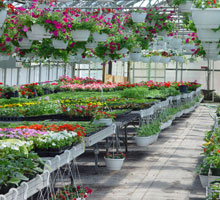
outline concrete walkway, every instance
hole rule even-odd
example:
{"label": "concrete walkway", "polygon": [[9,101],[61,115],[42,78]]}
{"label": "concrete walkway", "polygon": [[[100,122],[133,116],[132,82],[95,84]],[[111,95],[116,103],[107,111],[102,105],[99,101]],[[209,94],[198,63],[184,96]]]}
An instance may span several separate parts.
{"label": "concrete walkway", "polygon": [[100,171],[98,175],[94,173],[93,153],[87,153],[79,157],[78,161],[81,178],[83,184],[92,188],[93,190],[93,194],[88,200],[200,200],[205,199],[205,189],[202,188],[198,177],[195,172],[195,169],[200,159],[202,151],[201,147],[205,131],[210,130],[211,125],[213,125],[213,121],[209,115],[209,109],[203,106],[199,106],[191,115],[186,116],[174,121],[172,126],[162,132],[157,142],[154,144],[146,148],[137,148],[134,143],[129,144],[129,152],[126,154],[127,158],[121,171],[115,172],[108,171],[105,167],[104,161],[103,159],[104,153],[100,153]]}

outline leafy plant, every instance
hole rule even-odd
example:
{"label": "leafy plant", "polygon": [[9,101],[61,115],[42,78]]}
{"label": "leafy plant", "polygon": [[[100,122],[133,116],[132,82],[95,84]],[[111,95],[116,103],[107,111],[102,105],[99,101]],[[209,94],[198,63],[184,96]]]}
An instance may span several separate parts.
{"label": "leafy plant", "polygon": [[137,136],[140,137],[145,137],[158,134],[160,131],[160,122],[158,121],[154,121],[156,122],[152,122],[147,124],[142,125],[137,131]]}

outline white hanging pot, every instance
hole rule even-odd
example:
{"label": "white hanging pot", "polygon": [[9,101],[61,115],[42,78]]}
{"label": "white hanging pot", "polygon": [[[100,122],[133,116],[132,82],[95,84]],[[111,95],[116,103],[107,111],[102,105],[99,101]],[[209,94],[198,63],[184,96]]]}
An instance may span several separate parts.
{"label": "white hanging pot", "polygon": [[94,120],[93,123],[96,124],[106,124],[104,125],[108,126],[112,125],[113,122],[112,119],[108,118],[102,118],[104,119]]}
{"label": "white hanging pot", "polygon": [[108,158],[104,157],[105,162],[107,169],[112,170],[116,170],[116,171],[120,170],[122,166],[125,159],[125,158],[118,159]]}
{"label": "white hanging pot", "polygon": [[204,9],[192,8],[192,17],[196,27],[198,30],[198,28],[203,29],[217,29],[219,27],[220,23],[220,8],[208,8]]}
{"label": "white hanging pot", "polygon": [[153,62],[160,62],[161,56],[151,56],[152,63]]}
{"label": "white hanging pot", "polygon": [[52,43],[55,49],[66,49],[68,45],[68,41],[66,42],[65,42],[62,40],[60,40],[52,39]]}
{"label": "white hanging pot", "polygon": [[127,48],[123,48],[120,50],[116,52],[119,54],[125,54],[129,51],[128,50]]}
{"label": "white hanging pot", "polygon": [[179,5],[179,11],[183,13],[191,13],[191,9],[193,2],[191,1],[187,1],[184,3]]}
{"label": "white hanging pot", "polygon": [[31,33],[33,32],[29,31],[26,33],[29,40],[42,40],[42,35]]}
{"label": "white hanging pot", "polygon": [[161,36],[167,36],[167,31],[165,30],[158,32],[158,35]]}
{"label": "white hanging pot", "polygon": [[180,56],[178,56],[177,62],[182,63],[184,63],[184,58]]}
{"label": "white hanging pot", "polygon": [[220,38],[220,31],[214,32],[213,30],[209,29],[197,29],[197,34],[199,39],[203,42],[218,42]]}
{"label": "white hanging pot", "polygon": [[161,57],[161,58],[160,62],[166,64],[170,62],[171,58],[169,57]]}
{"label": "white hanging pot", "polygon": [[104,18],[106,20],[112,20],[113,16],[113,13],[109,13],[105,15]]}
{"label": "white hanging pot", "polygon": [[87,41],[89,37],[90,33],[90,31],[88,30],[75,30],[71,31],[71,33],[73,40],[78,41]]}
{"label": "white hanging pot", "polygon": [[210,42],[205,43],[207,42],[202,42],[203,49],[206,50],[217,49],[218,45],[218,42],[208,43]]}
{"label": "white hanging pot", "polygon": [[156,43],[158,43],[158,45],[162,47],[163,45],[164,47],[165,42],[162,40],[160,40]]}
{"label": "white hanging pot", "polygon": [[130,59],[130,57],[124,57],[119,60],[123,62],[128,62]]}
{"label": "white hanging pot", "polygon": [[148,136],[147,137],[143,137],[135,136],[136,145],[140,147],[145,147],[151,144],[152,144],[157,141],[158,137],[158,134],[154,135]]}
{"label": "white hanging pot", "polygon": [[150,63],[151,59],[150,57],[144,57],[142,56],[140,60],[142,61],[140,62],[146,63]]}
{"label": "white hanging pot", "polygon": [[98,43],[94,42],[90,42],[86,44],[85,47],[91,49],[95,49],[97,47]]}
{"label": "white hanging pot", "polygon": [[32,33],[36,35],[46,35],[47,34],[46,29],[42,26],[38,24],[35,24],[31,26]]}
{"label": "white hanging pot", "polygon": [[21,49],[30,49],[33,42],[34,41],[27,39],[29,38],[23,38],[22,41],[18,41]]}
{"label": "white hanging pot", "polygon": [[166,42],[170,42],[173,38],[173,36],[164,36],[164,41]]}
{"label": "white hanging pot", "polygon": [[190,44],[187,44],[183,45],[183,50],[184,48],[187,52],[192,53],[192,50],[195,49],[195,46]]}
{"label": "white hanging pot", "polygon": [[140,61],[142,53],[135,53],[131,52],[130,55],[130,59],[135,62],[136,62]]}
{"label": "white hanging pot", "polygon": [[1,11],[0,12],[0,27],[2,27],[6,18],[7,14],[7,10],[3,10]]}
{"label": "white hanging pot", "polygon": [[133,48],[132,51],[134,53],[140,53],[142,49],[140,48]]}
{"label": "white hanging pot", "polygon": [[199,175],[201,184],[203,188],[209,187],[208,186],[208,175]]}
{"label": "white hanging pot", "polygon": [[137,23],[141,23],[146,21],[145,20],[147,13],[142,13],[132,12],[131,15],[133,22]]}
{"label": "white hanging pot", "polygon": [[93,36],[94,41],[99,42],[106,42],[109,36],[107,35],[109,34],[103,33],[101,34],[97,32],[95,32],[94,31]]}
{"label": "white hanging pot", "polygon": [[9,60],[10,56],[5,54],[0,54],[0,61],[4,61]]}

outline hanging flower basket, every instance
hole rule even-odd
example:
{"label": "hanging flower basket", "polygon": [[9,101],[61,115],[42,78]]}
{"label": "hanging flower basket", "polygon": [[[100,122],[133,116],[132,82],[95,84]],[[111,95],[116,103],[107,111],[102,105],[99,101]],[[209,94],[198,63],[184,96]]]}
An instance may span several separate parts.
{"label": "hanging flower basket", "polygon": [[220,31],[214,32],[213,30],[209,29],[198,29],[197,32],[198,38],[203,42],[218,42],[220,38]]}
{"label": "hanging flower basket", "polygon": [[26,33],[29,40],[42,40],[42,35],[40,35],[33,33],[30,31],[29,31]]}
{"label": "hanging flower basket", "polygon": [[9,60],[10,56],[5,54],[0,54],[0,61],[2,61]]}
{"label": "hanging flower basket", "polygon": [[192,8],[192,17],[196,27],[198,30],[198,28],[203,29],[217,29],[219,27],[220,23],[220,8],[208,8],[204,9]]}
{"label": "hanging flower basket", "polygon": [[135,62],[136,62],[140,61],[142,53],[130,53],[130,59]]}
{"label": "hanging flower basket", "polygon": [[137,23],[141,23],[145,22],[145,20],[147,13],[142,13],[132,12],[131,15],[133,22]]}
{"label": "hanging flower basket", "polygon": [[113,170],[116,171],[120,170],[122,166],[125,159],[125,158],[118,159],[117,157],[117,159],[109,158],[104,157],[105,162],[106,166],[109,170]]}
{"label": "hanging flower basket", "polygon": [[142,61],[140,62],[146,63],[150,63],[151,59],[150,57],[144,57],[142,56],[140,60]]}
{"label": "hanging flower basket", "polygon": [[187,52],[192,53],[193,53],[192,50],[196,48],[194,45],[189,44],[185,44],[184,46],[183,44],[183,50],[184,48]]}
{"label": "hanging flower basket", "polygon": [[90,42],[86,44],[85,47],[91,49],[95,49],[98,45],[98,43],[94,42]]}
{"label": "hanging flower basket", "polygon": [[104,18],[106,20],[112,20],[113,16],[113,13],[109,13],[105,15]]}
{"label": "hanging flower basket", "polygon": [[119,54],[127,54],[128,50],[127,48],[123,48],[120,50],[116,52]]}
{"label": "hanging flower basket", "polygon": [[33,42],[34,41],[27,39],[29,38],[23,38],[22,41],[18,41],[20,46],[20,49],[30,49]]}
{"label": "hanging flower basket", "polygon": [[46,29],[42,26],[38,24],[35,24],[31,26],[32,33],[33,33],[37,35],[42,35],[42,36],[47,34]]}
{"label": "hanging flower basket", "polygon": [[60,40],[52,39],[52,42],[55,49],[66,49],[68,45],[68,41],[66,42],[65,42],[62,40]]}
{"label": "hanging flower basket", "polygon": [[89,37],[90,33],[90,31],[88,30],[75,30],[71,31],[71,33],[73,40],[78,41],[87,41]]}
{"label": "hanging flower basket", "polygon": [[179,63],[184,63],[184,58],[180,56],[179,56],[177,60]]}
{"label": "hanging flower basket", "polygon": [[179,11],[183,13],[191,13],[191,9],[193,2],[191,1],[187,1],[184,3],[179,5]]}
{"label": "hanging flower basket", "polygon": [[140,147],[145,147],[151,144],[152,144],[157,141],[159,134],[155,134],[157,135],[146,136],[148,137],[137,136],[135,137],[136,145]]}
{"label": "hanging flower basket", "polygon": [[101,34],[97,32],[95,32],[94,31],[93,36],[94,41],[99,42],[106,42],[109,36],[107,35],[109,34],[103,33]]}
{"label": "hanging flower basket", "polygon": [[104,119],[94,120],[93,123],[96,124],[106,124],[104,125],[108,126],[112,125],[113,122],[111,118],[102,118]]}
{"label": "hanging flower basket", "polygon": [[208,50],[215,49],[216,50],[218,46],[218,42],[209,43],[203,42],[202,41],[202,45],[204,50]]}
{"label": "hanging flower basket", "polygon": [[160,62],[166,64],[170,62],[171,58],[169,57],[161,57]]}
{"label": "hanging flower basket", "polygon": [[209,187],[208,186],[208,175],[203,175],[199,174],[200,181],[203,188]]}
{"label": "hanging flower basket", "polygon": [[124,57],[119,60],[123,62],[128,62],[130,59],[129,55],[128,57]]}
{"label": "hanging flower basket", "polygon": [[0,12],[0,27],[2,27],[6,18],[7,14],[7,10],[3,10],[1,11]]}
{"label": "hanging flower basket", "polygon": [[165,30],[158,32],[159,37],[160,36],[164,36],[163,37],[167,36],[168,32]]}
{"label": "hanging flower basket", "polygon": [[153,62],[160,62],[161,58],[161,56],[151,56],[152,63]]}

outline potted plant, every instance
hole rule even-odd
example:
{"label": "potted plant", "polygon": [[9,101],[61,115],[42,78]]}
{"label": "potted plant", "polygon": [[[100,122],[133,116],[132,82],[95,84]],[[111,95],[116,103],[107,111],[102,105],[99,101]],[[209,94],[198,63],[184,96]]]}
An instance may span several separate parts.
{"label": "potted plant", "polygon": [[6,18],[7,14],[7,9],[6,11],[7,5],[3,2],[5,1],[0,1],[0,27],[2,27]]}
{"label": "potted plant", "polygon": [[104,125],[108,126],[112,125],[114,116],[103,111],[97,110],[94,115],[94,119],[93,123],[98,124],[106,124]]}
{"label": "potted plant", "polygon": [[208,185],[208,175],[210,167],[209,163],[207,161],[207,157],[203,158],[203,159],[201,163],[200,163],[196,169],[198,174],[199,174],[200,181],[203,188],[206,188]]}
{"label": "potted plant", "polygon": [[157,140],[160,130],[159,122],[153,122],[151,123],[150,123],[143,125],[137,130],[137,134],[135,138],[136,144],[137,146],[144,147],[157,141]]}
{"label": "potted plant", "polygon": [[10,99],[12,97],[17,97],[18,94],[16,93],[15,95],[16,90],[17,92],[17,87],[13,86],[10,86],[6,85],[5,87],[4,85],[3,92],[4,94],[7,99]]}
{"label": "potted plant", "polygon": [[219,157],[220,153],[220,150],[213,150],[207,157],[207,161],[210,165],[210,169],[213,176],[220,176],[220,155]]}
{"label": "potted plant", "polygon": [[160,62],[161,58],[161,56],[160,52],[156,51],[148,53],[152,56],[151,57],[152,62]]}
{"label": "potted plant", "polygon": [[141,9],[137,9],[132,12],[131,13],[131,17],[133,21],[133,22],[137,23],[141,23],[145,22],[145,19],[147,15],[146,10]]}
{"label": "potted plant", "polygon": [[120,170],[122,166],[125,159],[125,154],[121,152],[120,153],[112,152],[113,153],[108,152],[105,156],[104,158],[106,165],[109,170]]}
{"label": "potted plant", "polygon": [[179,6],[179,11],[185,13],[191,13],[191,9],[193,2],[189,0],[173,0],[173,5],[178,6]]}
{"label": "potted plant", "polygon": [[71,34],[74,41],[87,41],[90,35],[91,31],[94,27],[96,24],[96,23],[93,18],[89,18],[89,17],[85,15],[82,15],[75,18],[72,23],[72,28]]}

